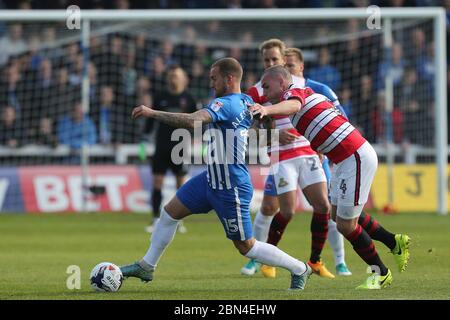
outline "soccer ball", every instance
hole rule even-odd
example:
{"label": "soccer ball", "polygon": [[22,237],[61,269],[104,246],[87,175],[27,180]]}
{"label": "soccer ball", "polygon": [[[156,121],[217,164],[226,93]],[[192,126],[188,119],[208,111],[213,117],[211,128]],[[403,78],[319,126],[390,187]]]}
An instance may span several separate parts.
{"label": "soccer ball", "polygon": [[92,288],[97,291],[106,292],[115,292],[119,290],[122,284],[123,280],[123,275],[119,267],[113,263],[107,262],[103,262],[96,265],[91,272],[90,277],[90,281]]}

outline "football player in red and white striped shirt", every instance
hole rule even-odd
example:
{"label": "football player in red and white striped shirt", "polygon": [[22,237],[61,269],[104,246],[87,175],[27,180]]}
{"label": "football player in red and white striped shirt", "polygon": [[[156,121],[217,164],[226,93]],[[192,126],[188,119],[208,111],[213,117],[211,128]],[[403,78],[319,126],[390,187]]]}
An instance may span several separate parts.
{"label": "football player in red and white striped shirt", "polygon": [[265,116],[290,116],[292,123],[297,130],[311,142],[311,146],[315,151],[325,154],[335,165],[332,175],[330,190],[332,209],[332,218],[336,220],[338,229],[351,243],[354,249],[363,260],[371,267],[373,273],[358,289],[379,289],[388,286],[392,281],[392,273],[383,263],[376,250],[372,239],[393,243],[392,250],[400,271],[405,270],[409,256],[408,248],[410,239],[407,235],[399,234],[395,235],[387,231],[373,219],[374,233],[368,232],[358,223],[358,218],[368,198],[371,186],[377,167],[378,161],[376,153],[371,145],[349,121],[339,113],[330,101],[324,96],[316,93],[310,88],[301,88],[293,85],[291,76],[285,68],[276,66],[266,70],[262,78],[262,85],[265,97],[273,104],[265,107],[256,103],[250,110],[255,114],[259,114],[261,118]]}
{"label": "football player in red and white striped shirt", "polygon": [[[299,134],[293,126],[287,116],[279,116],[274,120],[275,128],[280,130],[280,144],[269,146],[269,155],[278,152],[278,161],[274,162],[272,157],[271,170],[272,174],[266,180],[265,190],[261,208],[257,213],[254,222],[254,233],[256,239],[267,242],[274,245],[278,244],[287,225],[294,215],[297,204],[297,188],[300,187],[313,208],[313,214],[311,222],[311,254],[308,263],[317,274],[323,277],[334,278],[333,274],[327,270],[321,260],[321,253],[327,237],[330,206],[328,199],[326,177],[319,158],[316,152],[312,150],[309,141]],[[285,45],[281,40],[271,39],[261,43],[260,50],[265,68],[284,64],[284,55]],[[262,104],[269,103],[263,93],[260,81],[247,91],[255,102]],[[241,274],[250,275],[255,274],[257,267],[255,261],[249,261],[241,270]],[[275,267],[262,265],[261,270],[265,277],[275,277],[276,271]],[[286,131],[294,135],[294,139],[290,141],[284,141],[282,136]],[[305,82],[303,78],[294,77],[294,82],[303,86]]]}

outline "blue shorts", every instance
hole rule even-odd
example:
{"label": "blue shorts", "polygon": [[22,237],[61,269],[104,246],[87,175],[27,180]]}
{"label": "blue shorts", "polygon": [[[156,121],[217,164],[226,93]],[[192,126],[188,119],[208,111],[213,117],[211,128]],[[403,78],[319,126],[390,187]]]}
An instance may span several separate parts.
{"label": "blue shorts", "polygon": [[250,211],[250,204],[253,193],[253,188],[251,183],[237,186],[231,189],[217,190],[210,187],[207,181],[207,172],[205,171],[186,182],[176,193],[177,198],[194,214],[207,213],[212,210],[215,210],[225,230],[227,237],[232,240],[247,240],[252,238],[252,227]]}
{"label": "blue shorts", "polygon": [[[264,186],[264,195],[272,196],[276,197],[277,196],[277,192],[275,182],[273,175],[268,175]],[[324,157],[324,159],[322,163],[323,170],[324,170],[327,181],[327,185],[329,189],[330,177],[331,179],[331,173],[329,165],[329,161],[327,157]]]}
{"label": "blue shorts", "polygon": [[327,185],[329,185],[331,177],[331,173],[329,163],[329,159],[326,157],[324,157],[324,159],[322,163],[323,170],[324,170],[327,181]]}
{"label": "blue shorts", "polygon": [[264,194],[269,196],[273,196],[276,197],[277,195],[276,187],[273,175],[268,175],[265,182],[264,189]]}

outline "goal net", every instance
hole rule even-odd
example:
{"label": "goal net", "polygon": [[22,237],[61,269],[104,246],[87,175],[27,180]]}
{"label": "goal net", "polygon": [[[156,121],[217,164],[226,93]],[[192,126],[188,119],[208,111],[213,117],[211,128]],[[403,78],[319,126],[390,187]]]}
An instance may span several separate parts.
{"label": "goal net", "polygon": [[[227,56],[236,57],[244,67],[243,91],[257,82],[264,69],[258,48],[261,42],[271,38],[280,38],[289,47],[301,48],[305,61],[304,77],[325,83],[334,90],[350,120],[374,146],[378,154],[380,165],[371,193],[372,207],[380,209],[393,207],[402,211],[447,211],[445,182],[447,173],[445,90],[438,83],[445,67],[442,39],[442,12],[437,9],[409,11],[406,15],[394,9],[379,17],[379,24],[368,23],[368,13],[351,10],[320,10],[258,11],[192,11],[154,12],[150,11],[109,13],[103,12],[83,12],[82,28],[68,29],[65,12],[38,16],[38,12],[22,13],[11,19],[5,11],[0,16],[0,96],[1,114],[0,137],[0,202],[2,211],[32,210],[40,192],[47,192],[49,209],[64,210],[64,206],[52,206],[59,198],[58,192],[68,192],[67,201],[74,201],[73,210],[94,210],[102,208],[83,196],[83,187],[96,184],[90,173],[103,167],[114,171],[117,166],[147,168],[147,162],[152,159],[159,124],[130,120],[131,109],[140,104],[151,105],[161,92],[167,89],[167,69],[174,65],[182,66],[188,77],[188,90],[200,109],[212,96],[208,78],[209,67],[214,60]],[[63,183],[56,189],[53,174],[63,167],[73,170],[63,174]],[[106,191],[116,190],[119,198],[121,188],[127,188],[129,182]],[[136,190],[148,187],[145,182],[140,182]],[[133,207],[144,211],[147,207],[141,204]],[[76,182],[69,182],[71,175],[77,175]],[[112,209],[124,209],[119,206],[110,205]]]}

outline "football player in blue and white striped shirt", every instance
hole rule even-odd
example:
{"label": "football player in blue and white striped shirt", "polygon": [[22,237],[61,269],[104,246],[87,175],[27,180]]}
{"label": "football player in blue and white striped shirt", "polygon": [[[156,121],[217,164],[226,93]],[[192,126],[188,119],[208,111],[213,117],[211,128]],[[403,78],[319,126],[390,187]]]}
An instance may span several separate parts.
{"label": "football player in blue and white striped shirt", "polygon": [[223,58],[212,64],[210,72],[210,86],[215,92],[216,97],[206,108],[190,114],[158,111],[145,106],[136,107],[131,114],[133,118],[145,117],[154,119],[176,127],[193,128],[196,121],[198,125],[208,124],[207,135],[209,139],[207,158],[207,170],[192,178],[181,187],[176,194],[161,211],[160,219],[152,235],[150,248],[141,261],[120,268],[125,277],[136,277],[146,282],[152,280],[154,271],[161,256],[174,237],[179,221],[191,214],[207,213],[214,209],[222,223],[227,236],[242,255],[268,265],[285,268],[291,272],[291,290],[303,290],[307,279],[312,272],[308,265],[290,256],[273,245],[255,240],[252,234],[252,226],[249,206],[253,193],[253,188],[248,170],[245,164],[245,155],[248,137],[248,130],[252,124],[252,116],[246,107],[254,102],[249,96],[241,93],[240,86],[243,71],[239,62],[232,58]]}

